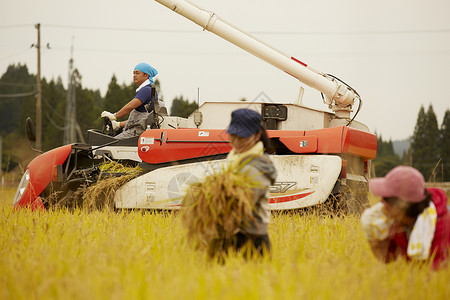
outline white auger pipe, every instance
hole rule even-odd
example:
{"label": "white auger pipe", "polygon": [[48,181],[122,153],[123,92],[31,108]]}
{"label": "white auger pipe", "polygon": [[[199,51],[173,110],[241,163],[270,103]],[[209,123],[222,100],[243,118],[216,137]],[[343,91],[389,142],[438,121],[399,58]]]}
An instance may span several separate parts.
{"label": "white auger pipe", "polygon": [[342,108],[346,107],[350,110],[355,100],[359,98],[353,91],[346,86],[318,72],[308,68],[306,64],[271,47],[221,19],[213,12],[206,11],[196,5],[185,0],[154,0],[197,24],[203,28],[217,35],[248,52],[256,56],[283,71],[295,77],[305,84],[321,92],[325,95],[328,104],[331,106],[333,101],[338,106]]}

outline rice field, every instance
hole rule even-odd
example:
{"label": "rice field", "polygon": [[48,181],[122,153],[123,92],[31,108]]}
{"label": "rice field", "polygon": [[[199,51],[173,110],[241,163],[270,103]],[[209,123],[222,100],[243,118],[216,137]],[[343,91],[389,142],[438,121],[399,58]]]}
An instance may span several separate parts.
{"label": "rice field", "polygon": [[3,188],[0,194],[0,299],[450,299],[450,267],[434,272],[425,267],[398,261],[387,265],[377,262],[370,252],[357,217],[325,217],[312,214],[302,215],[293,213],[272,215],[269,231],[273,248],[271,257],[257,260],[246,260],[234,254],[224,265],[208,260],[204,252],[195,249],[187,242],[179,215],[137,211],[116,213],[111,211],[95,212],[58,210],[46,212],[12,211],[11,204],[15,189]]}

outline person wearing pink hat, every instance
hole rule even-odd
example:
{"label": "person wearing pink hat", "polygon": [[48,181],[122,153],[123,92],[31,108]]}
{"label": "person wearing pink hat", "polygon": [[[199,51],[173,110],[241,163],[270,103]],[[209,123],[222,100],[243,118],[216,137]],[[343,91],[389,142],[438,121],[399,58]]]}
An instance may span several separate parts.
{"label": "person wearing pink hat", "polygon": [[436,269],[447,263],[450,249],[450,213],[447,207],[447,198],[445,192],[438,188],[426,188],[424,177],[417,169],[406,166],[398,166],[389,171],[385,177],[370,179],[369,188],[373,194],[382,198],[380,202],[365,210],[361,217],[362,228],[375,256],[382,261],[387,263],[403,256],[409,261],[427,261],[432,260],[432,267]]}

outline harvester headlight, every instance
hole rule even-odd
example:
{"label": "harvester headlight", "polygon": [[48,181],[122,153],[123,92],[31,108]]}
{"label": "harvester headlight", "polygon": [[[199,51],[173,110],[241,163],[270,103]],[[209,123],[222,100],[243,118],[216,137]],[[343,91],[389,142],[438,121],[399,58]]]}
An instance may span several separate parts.
{"label": "harvester headlight", "polygon": [[27,187],[30,179],[30,173],[28,168],[23,175],[19,184],[15,195],[13,201],[13,206],[22,198]]}

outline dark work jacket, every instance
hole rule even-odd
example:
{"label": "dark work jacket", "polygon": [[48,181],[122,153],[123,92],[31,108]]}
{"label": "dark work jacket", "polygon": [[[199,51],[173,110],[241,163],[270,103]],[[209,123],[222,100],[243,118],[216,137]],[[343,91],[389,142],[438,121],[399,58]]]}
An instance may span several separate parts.
{"label": "dark work jacket", "polygon": [[248,174],[251,178],[259,183],[259,187],[253,188],[253,203],[255,207],[254,213],[255,221],[249,224],[243,224],[239,227],[241,232],[254,235],[260,235],[267,234],[267,227],[270,217],[268,207],[270,192],[269,194],[270,187],[275,181],[277,174],[277,172],[273,163],[270,159],[268,155],[262,155],[252,158],[249,162],[246,158],[241,160],[243,163],[245,160],[245,164],[240,172]]}

